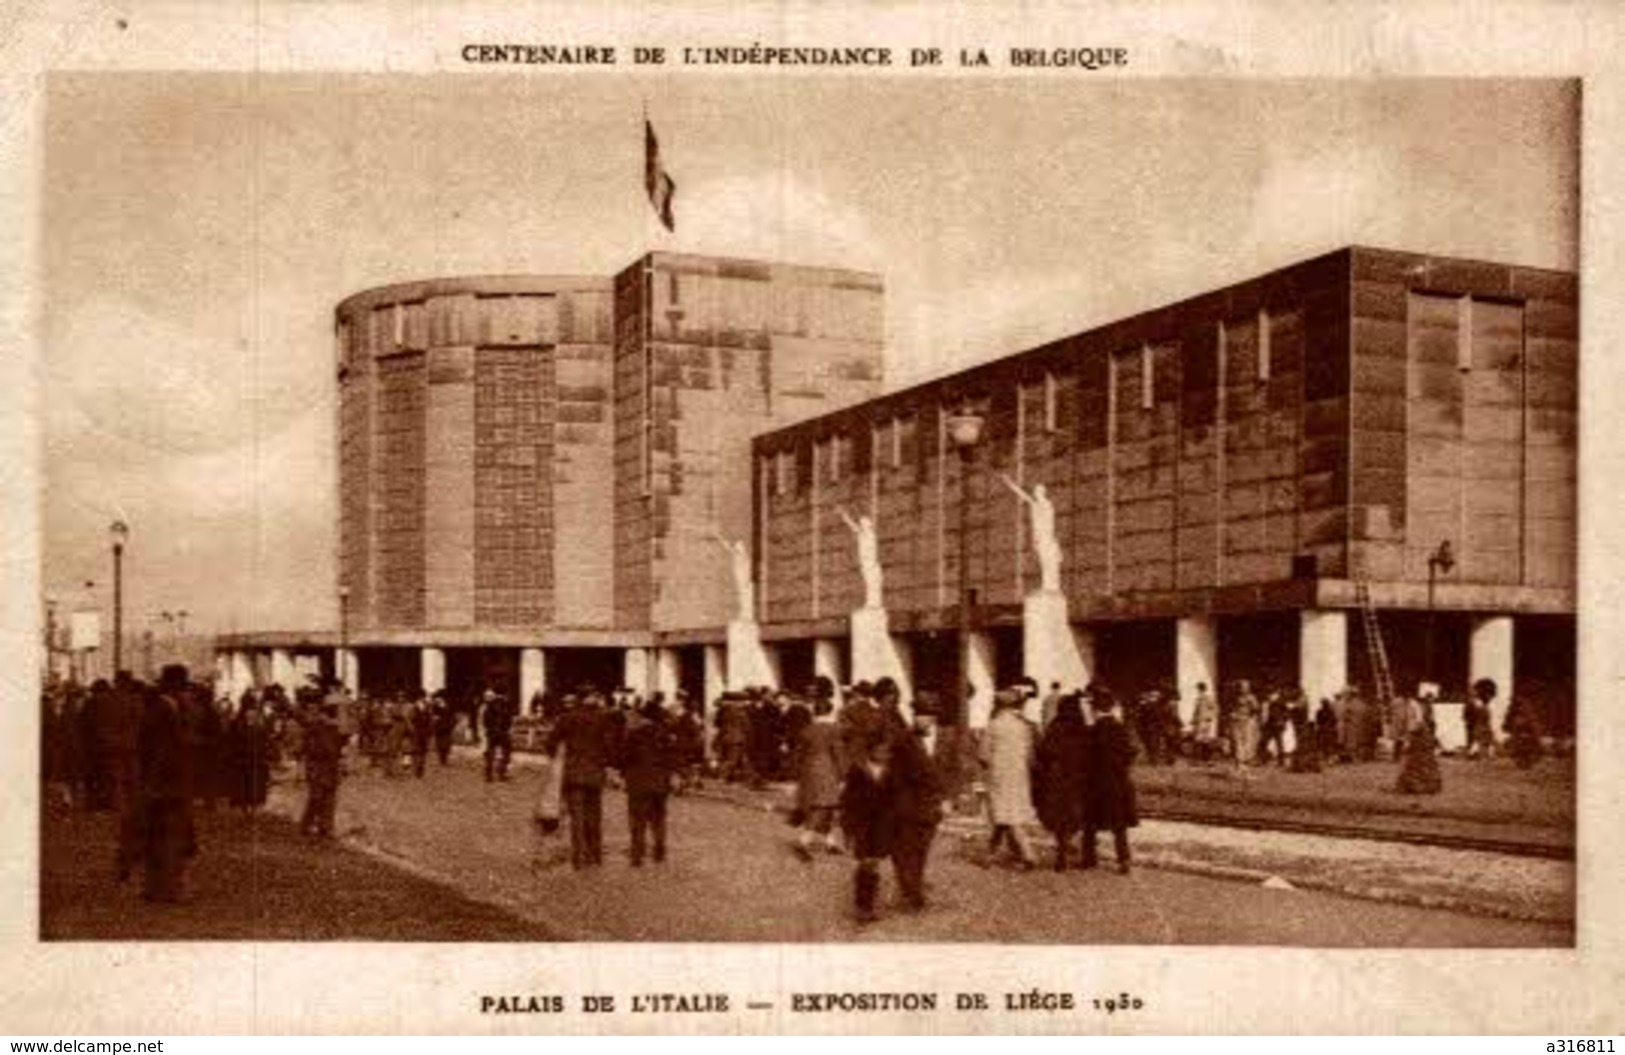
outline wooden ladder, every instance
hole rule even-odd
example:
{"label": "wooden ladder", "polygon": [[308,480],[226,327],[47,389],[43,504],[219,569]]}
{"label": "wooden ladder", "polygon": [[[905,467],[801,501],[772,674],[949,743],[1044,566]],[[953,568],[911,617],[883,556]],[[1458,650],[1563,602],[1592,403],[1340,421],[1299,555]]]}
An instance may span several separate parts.
{"label": "wooden ladder", "polygon": [[1376,610],[1372,603],[1368,583],[1363,580],[1355,580],[1356,599],[1360,608],[1369,664],[1378,701],[1386,705],[1394,696],[1390,669]]}

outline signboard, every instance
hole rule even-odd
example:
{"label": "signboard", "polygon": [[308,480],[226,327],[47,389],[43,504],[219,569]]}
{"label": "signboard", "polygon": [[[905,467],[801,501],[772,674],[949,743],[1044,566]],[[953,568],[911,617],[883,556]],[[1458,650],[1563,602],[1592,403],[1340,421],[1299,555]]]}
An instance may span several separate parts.
{"label": "signboard", "polygon": [[71,614],[69,628],[69,648],[74,651],[97,649],[100,644],[99,613],[94,611],[76,611]]}

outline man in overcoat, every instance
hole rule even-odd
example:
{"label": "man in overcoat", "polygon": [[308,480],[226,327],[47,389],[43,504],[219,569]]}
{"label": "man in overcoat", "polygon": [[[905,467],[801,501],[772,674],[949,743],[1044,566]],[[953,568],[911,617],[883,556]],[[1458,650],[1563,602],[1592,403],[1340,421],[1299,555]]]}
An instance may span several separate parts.
{"label": "man in overcoat", "polygon": [[1113,708],[1110,694],[1098,693],[1089,697],[1094,719],[1088,733],[1084,774],[1082,868],[1090,869],[1098,866],[1096,836],[1102,830],[1113,832],[1118,872],[1128,874],[1131,858],[1127,831],[1138,824],[1136,793],[1129,773],[1135,751],[1131,737]]}
{"label": "man in overcoat", "polygon": [[184,666],[174,665],[165,668],[159,686],[148,695],[139,731],[140,779],[140,827],[145,878],[143,897],[152,902],[180,902],[184,860],[196,851],[192,801],[194,793],[194,748],[190,741],[183,711],[190,690]]}
{"label": "man in overcoat", "polygon": [[408,718],[410,734],[410,751],[414,776],[418,778],[424,778],[427,759],[434,734],[434,716],[429,702],[425,699],[417,699],[411,706]]}
{"label": "man in overcoat", "polygon": [[912,911],[925,907],[925,870],[931,844],[942,815],[942,783],[939,773],[939,757],[935,749],[935,708],[928,699],[916,702],[915,728],[909,730],[887,722],[870,730],[863,754],[849,768],[841,796],[841,821],[857,864],[854,876],[854,908],[860,922],[874,921],[880,884],[879,862],[891,858],[903,904]]}
{"label": "man in overcoat", "polygon": [[488,691],[482,717],[485,731],[486,747],[484,755],[485,761],[485,781],[508,780],[508,773],[512,752],[512,728],[515,716],[515,705],[503,695]]}
{"label": "man in overcoat", "polygon": [[[652,856],[655,863],[663,862],[666,856],[667,804],[676,765],[676,745],[674,731],[659,700],[651,700],[629,719],[619,754],[619,765],[625,785],[631,841],[631,865],[641,868],[646,846],[652,836]],[[570,754],[567,747],[566,768]]]}
{"label": "man in overcoat", "polygon": [[331,702],[324,702],[317,713],[307,723],[302,737],[305,756],[307,800],[300,824],[302,834],[331,838],[334,833],[337,795],[341,776],[341,760],[346,736],[341,729],[339,707]]}
{"label": "man in overcoat", "polygon": [[602,864],[602,795],[607,767],[616,755],[616,724],[605,708],[603,695],[594,690],[584,694],[576,706],[563,715],[544,743],[544,752],[555,757],[561,745],[565,748],[563,794],[570,820],[572,867],[579,869]]}
{"label": "man in overcoat", "polygon": [[1066,870],[1069,843],[1082,826],[1088,742],[1088,727],[1085,722],[1079,696],[1074,694],[1061,698],[1039,744],[1035,777],[1035,794],[1039,819],[1054,837],[1056,842],[1055,871]]}
{"label": "man in overcoat", "polygon": [[447,700],[443,690],[436,690],[431,699],[431,712],[435,752],[441,766],[448,766],[450,752],[453,745],[457,718],[456,711]]}
{"label": "man in overcoat", "polygon": [[899,742],[893,753],[895,809],[895,840],[891,856],[899,888],[906,909],[919,910],[926,906],[925,872],[932,843],[944,813],[943,802],[951,768],[950,745],[938,726],[940,710],[935,694],[921,692],[914,702],[912,728],[906,731],[893,728]]}

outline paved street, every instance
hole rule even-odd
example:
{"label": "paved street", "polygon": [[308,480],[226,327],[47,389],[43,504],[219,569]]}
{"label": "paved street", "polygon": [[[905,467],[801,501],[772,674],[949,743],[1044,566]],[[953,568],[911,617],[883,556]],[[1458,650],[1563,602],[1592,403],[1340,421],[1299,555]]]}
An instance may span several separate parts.
{"label": "paved street", "polygon": [[[466,757],[444,771],[433,765],[424,781],[364,774],[346,782],[341,796],[340,827],[350,841],[558,934],[582,940],[706,941],[936,941],[1353,946],[1563,946],[1572,943],[1571,923],[1525,922],[1351,898],[1321,892],[1269,890],[1257,884],[1147,867],[1123,878],[1108,870],[1060,875],[1044,870],[1022,874],[984,865],[980,835],[943,836],[932,856],[933,906],[919,916],[890,912],[880,923],[860,927],[846,915],[851,861],[835,856],[804,864],[790,850],[792,831],[770,810],[691,796],[672,800],[670,861],[634,871],[628,864],[624,799],[616,792],[606,796],[606,866],[577,874],[568,867],[565,834],[541,840],[528,822],[538,781],[535,769],[517,768],[512,783],[486,784]],[[282,785],[273,799],[283,811],[297,807],[298,791]]]}
{"label": "paved street", "polygon": [[554,932],[333,842],[319,846],[301,837],[287,819],[271,816],[248,817],[225,809],[197,814],[200,855],[189,875],[189,902],[181,905],[152,905],[141,900],[139,873],[122,887],[113,882],[114,822],[111,814],[72,813],[52,806],[42,825],[41,937],[46,940],[320,940],[443,941],[548,940]]}

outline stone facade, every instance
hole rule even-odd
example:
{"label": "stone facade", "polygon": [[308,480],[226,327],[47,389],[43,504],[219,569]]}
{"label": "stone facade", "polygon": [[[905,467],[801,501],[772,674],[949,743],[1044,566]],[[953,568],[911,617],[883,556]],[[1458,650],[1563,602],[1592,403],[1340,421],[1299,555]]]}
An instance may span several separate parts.
{"label": "stone facade", "polygon": [[883,291],[876,275],[674,254],[650,254],[615,278],[507,277],[442,279],[384,287],[349,297],[337,309],[340,489],[340,580],[349,586],[348,628],[360,641],[397,631],[693,631],[721,639],[733,597],[725,555],[712,535],[745,540],[751,533],[750,439],[758,432],[880,393]]}
{"label": "stone facade", "polygon": [[[1075,619],[1118,619],[1264,607],[1299,607],[1316,593],[1302,584],[1363,578],[1380,587],[1426,584],[1426,555],[1449,538],[1461,565],[1444,588],[1462,608],[1514,606],[1532,612],[1572,612],[1574,573],[1576,286],[1573,275],[1357,248],[1342,251],[762,436],[755,443],[766,623],[805,627],[853,608],[857,572],[839,507],[873,515],[881,535],[888,609],[926,627],[943,621],[956,603],[961,463],[945,439],[944,413],[969,403],[988,423],[966,486],[969,578],[979,606],[1001,618],[1038,584],[1025,510],[996,474],[1050,491],[1066,556],[1062,575]],[[1384,600],[1414,608],[1416,592],[1402,587]],[[1470,318],[1471,341],[1457,341],[1456,318]]]}
{"label": "stone facade", "polygon": [[[1243,676],[1325,692],[1373,679],[1360,590],[1381,616],[1395,685],[1439,679],[1454,692],[1479,675],[1572,700],[1576,556],[1577,278],[1569,273],[1352,247],[882,396],[882,281],[858,272],[662,253],[644,256],[613,278],[454,278],[386,287],[350,297],[337,308],[340,565],[354,678],[382,686],[432,680],[456,691],[630,678],[644,689],[846,677],[879,661],[852,633],[865,596],[853,523],[872,519],[884,587],[875,622],[897,678],[954,698],[977,685],[962,714],[975,723],[994,684],[1036,670],[1061,682],[1101,676],[1119,687],[1171,682],[1188,705],[1197,687]],[[1062,556],[1059,593],[1042,594],[1028,510],[1001,476],[1028,492],[1044,484]],[[750,543],[756,619],[741,620],[729,554],[717,539]],[[257,634],[222,639],[223,650],[330,648],[341,641]],[[947,415],[970,406],[987,425],[968,460],[949,442]],[[1429,560],[1446,541],[1456,560],[1430,584]],[[958,636],[962,553],[971,626]]]}
{"label": "stone facade", "polygon": [[[1025,508],[998,476],[1029,488],[1042,482],[1054,504],[1070,616],[1079,626],[1126,627],[1106,640],[1115,671],[1173,671],[1179,651],[1171,628],[1180,617],[1228,616],[1217,634],[1218,651],[1295,676],[1307,668],[1288,643],[1275,655],[1269,614],[1354,608],[1358,580],[1381,610],[1423,609],[1429,604],[1428,557],[1449,540],[1457,563],[1437,580],[1434,602],[1441,612],[1571,617],[1574,610],[1577,283],[1573,274],[1358,248],[1346,249],[758,437],[753,448],[764,637],[785,642],[837,635],[858,594],[857,565],[840,511],[872,515],[879,531],[892,632],[930,635],[957,627],[961,523],[975,626],[1017,628],[1039,575]],[[945,415],[968,405],[987,422],[969,469],[949,444]],[[1424,665],[1410,633],[1390,645],[1411,673]],[[1359,674],[1367,650],[1354,631],[1346,650]]]}

